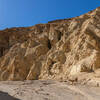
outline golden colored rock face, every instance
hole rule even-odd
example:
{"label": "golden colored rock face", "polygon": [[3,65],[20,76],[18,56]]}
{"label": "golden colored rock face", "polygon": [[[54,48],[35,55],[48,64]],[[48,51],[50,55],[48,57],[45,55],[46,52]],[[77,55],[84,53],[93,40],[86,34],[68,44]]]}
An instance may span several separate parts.
{"label": "golden colored rock face", "polygon": [[31,27],[25,28],[18,28],[6,29],[2,31],[0,31],[0,80],[24,80],[43,79],[54,79],[58,80],[60,79],[65,80],[73,76],[77,76],[83,73],[84,75],[84,73],[88,74],[93,73],[99,69],[100,67],[100,8],[97,8],[97,9],[86,14],[74,18],[55,21],[50,22],[46,24],[39,24]]}

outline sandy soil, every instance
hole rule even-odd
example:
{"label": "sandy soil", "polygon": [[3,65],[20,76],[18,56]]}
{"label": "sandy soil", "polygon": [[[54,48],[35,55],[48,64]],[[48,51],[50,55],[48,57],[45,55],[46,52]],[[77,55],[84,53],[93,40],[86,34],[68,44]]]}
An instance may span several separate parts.
{"label": "sandy soil", "polygon": [[0,100],[100,100],[100,87],[93,87],[85,85],[70,85],[66,82],[60,82],[49,80],[36,80],[32,81],[15,81],[11,82],[13,81],[0,82]]}

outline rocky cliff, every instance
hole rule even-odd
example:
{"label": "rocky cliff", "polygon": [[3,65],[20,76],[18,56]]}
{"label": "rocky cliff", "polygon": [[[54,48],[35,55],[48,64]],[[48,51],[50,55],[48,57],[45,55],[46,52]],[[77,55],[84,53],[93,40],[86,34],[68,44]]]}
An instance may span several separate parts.
{"label": "rocky cliff", "polygon": [[52,21],[47,23],[48,24],[39,24],[31,27],[23,28],[16,28],[6,29],[2,31],[0,31],[0,80],[25,80],[44,79],[50,79],[63,80],[72,79],[72,76],[73,77],[81,79],[81,78],[85,77],[86,79],[90,77],[95,78],[99,78],[100,76],[100,70],[99,72],[100,66],[100,8],[98,8],[78,17],[68,19]]}

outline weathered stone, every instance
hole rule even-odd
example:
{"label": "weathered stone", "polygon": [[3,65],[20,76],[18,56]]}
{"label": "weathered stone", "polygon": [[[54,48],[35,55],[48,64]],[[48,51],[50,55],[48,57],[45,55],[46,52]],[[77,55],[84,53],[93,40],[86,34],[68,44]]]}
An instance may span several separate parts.
{"label": "weathered stone", "polygon": [[86,73],[90,76],[90,72],[95,78],[96,74],[93,73],[100,69],[100,13],[100,8],[97,8],[97,9],[87,13],[78,17],[62,20],[52,21],[46,24],[39,24],[31,27],[25,28],[16,28],[6,29],[2,31],[0,31],[0,80],[25,80],[44,79],[54,79],[67,80],[70,76],[77,78],[78,75]]}

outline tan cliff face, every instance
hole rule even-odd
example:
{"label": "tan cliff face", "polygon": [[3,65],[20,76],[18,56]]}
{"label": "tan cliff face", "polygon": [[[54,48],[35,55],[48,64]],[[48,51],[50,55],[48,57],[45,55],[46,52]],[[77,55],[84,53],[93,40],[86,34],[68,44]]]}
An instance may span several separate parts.
{"label": "tan cliff face", "polygon": [[[100,65],[100,8],[97,8],[97,9],[83,15],[74,18],[61,20],[53,21],[46,24],[39,24],[31,27],[25,28],[16,28],[6,29],[2,31],[0,31],[0,80],[24,80],[45,79],[53,79],[60,80],[58,79],[66,80],[73,76],[77,77],[81,75],[86,76],[83,74],[89,74],[93,73],[93,77],[96,77],[95,74],[98,69],[99,71]],[[99,73],[98,71],[98,75],[99,77]]]}

